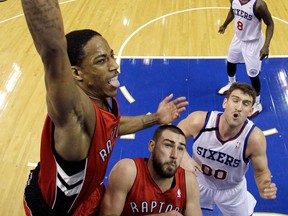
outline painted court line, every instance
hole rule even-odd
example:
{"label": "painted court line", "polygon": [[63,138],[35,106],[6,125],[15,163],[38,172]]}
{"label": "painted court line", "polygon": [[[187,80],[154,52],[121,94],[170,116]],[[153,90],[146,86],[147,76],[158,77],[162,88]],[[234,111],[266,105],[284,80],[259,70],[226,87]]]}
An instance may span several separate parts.
{"label": "painted court line", "polygon": [[[227,56],[116,56],[117,59],[184,59],[184,60],[195,59],[199,60],[200,59],[227,59]],[[288,58],[288,55],[269,55],[269,58]],[[119,60],[117,61],[120,62]],[[264,60],[265,62],[265,59]]]}
{"label": "painted court line", "polygon": [[[23,13],[9,18],[7,19],[5,19],[1,21],[0,20],[0,24],[4,23],[17,18],[20,17],[22,17],[24,14]],[[77,0],[69,0],[67,1],[58,3],[61,4],[59,5],[64,4],[76,1]]]}

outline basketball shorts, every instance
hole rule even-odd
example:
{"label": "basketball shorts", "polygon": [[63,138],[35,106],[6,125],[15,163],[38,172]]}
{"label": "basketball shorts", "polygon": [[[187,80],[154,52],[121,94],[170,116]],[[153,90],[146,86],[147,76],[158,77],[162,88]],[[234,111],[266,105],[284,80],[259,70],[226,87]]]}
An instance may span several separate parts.
{"label": "basketball shorts", "polygon": [[227,61],[233,63],[237,64],[238,63],[245,63],[247,75],[250,77],[255,77],[260,73],[261,69],[262,62],[260,59],[260,51],[262,48],[264,43],[263,34],[258,40],[248,41],[241,41],[235,34],[228,50],[228,54]]}
{"label": "basketball shorts", "polygon": [[49,206],[46,202],[42,194],[38,184],[38,176],[40,169],[40,162],[34,170],[31,170],[28,179],[24,192],[24,209],[27,216],[65,216],[79,216],[98,215],[99,207],[105,192],[105,186],[103,182],[99,185],[89,197],[80,204],[73,214],[72,213],[60,214],[58,211],[57,213],[51,208]]}
{"label": "basketball shorts", "polygon": [[45,201],[38,185],[38,176],[40,169],[40,163],[38,163],[37,167],[33,170],[31,170],[28,179],[24,192],[24,209],[27,216],[53,216],[60,215],[53,212],[53,211],[48,205]]}
{"label": "basketball shorts", "polygon": [[234,187],[230,189],[223,189],[219,190],[215,189],[211,189],[199,184],[200,194],[200,202],[201,208],[205,209],[214,210],[215,203],[224,216],[248,216],[252,214],[256,205],[256,201],[254,197],[247,191],[246,179]]}

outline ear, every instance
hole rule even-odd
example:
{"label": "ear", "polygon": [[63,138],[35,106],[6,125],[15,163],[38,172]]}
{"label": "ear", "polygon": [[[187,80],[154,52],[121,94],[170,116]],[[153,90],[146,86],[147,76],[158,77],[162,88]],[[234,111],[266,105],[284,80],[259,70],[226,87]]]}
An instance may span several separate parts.
{"label": "ear", "polygon": [[154,151],[155,145],[155,141],[154,140],[150,140],[148,144],[148,148],[150,153]]}
{"label": "ear", "polygon": [[223,101],[222,106],[223,109],[225,109],[227,104],[228,99],[226,97]]}
{"label": "ear", "polygon": [[82,75],[82,73],[80,69],[76,66],[72,66],[71,68],[72,74],[75,80],[78,81],[82,81],[83,80]]}

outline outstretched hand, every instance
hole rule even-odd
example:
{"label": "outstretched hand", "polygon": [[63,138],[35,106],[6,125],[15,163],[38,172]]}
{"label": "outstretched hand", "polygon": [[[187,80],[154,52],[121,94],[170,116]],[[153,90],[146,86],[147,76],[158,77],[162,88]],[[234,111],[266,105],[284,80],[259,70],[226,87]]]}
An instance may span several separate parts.
{"label": "outstretched hand", "polygon": [[160,124],[168,124],[176,120],[180,117],[180,114],[186,110],[186,105],[187,107],[188,103],[186,100],[186,97],[179,97],[171,101],[169,101],[173,98],[173,94],[168,95],[170,96],[165,97],[165,99],[161,101],[158,107],[156,114]]}

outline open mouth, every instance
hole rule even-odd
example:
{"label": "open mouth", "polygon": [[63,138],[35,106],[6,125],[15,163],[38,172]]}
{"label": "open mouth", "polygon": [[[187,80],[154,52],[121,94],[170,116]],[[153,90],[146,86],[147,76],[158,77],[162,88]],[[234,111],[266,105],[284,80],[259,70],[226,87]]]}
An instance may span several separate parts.
{"label": "open mouth", "polygon": [[118,88],[120,86],[120,82],[118,80],[118,76],[113,77],[110,81],[108,81],[109,84],[115,88]]}
{"label": "open mouth", "polygon": [[234,113],[233,116],[234,119],[236,119],[240,116],[239,115],[238,113]]}

